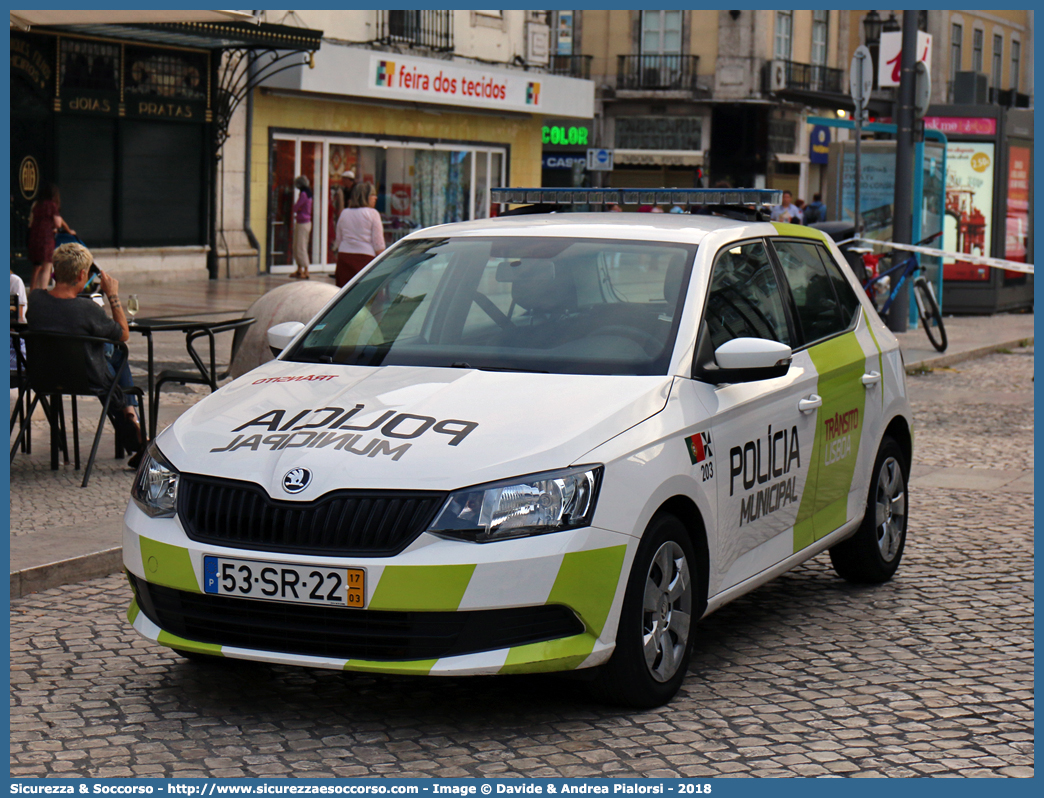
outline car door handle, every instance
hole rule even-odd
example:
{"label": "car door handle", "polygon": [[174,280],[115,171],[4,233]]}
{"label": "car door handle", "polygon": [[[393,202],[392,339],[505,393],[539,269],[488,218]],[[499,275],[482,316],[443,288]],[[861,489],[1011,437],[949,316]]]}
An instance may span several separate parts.
{"label": "car door handle", "polygon": [[866,373],[862,376],[862,384],[868,388],[877,385],[881,380],[881,373],[874,371]]}
{"label": "car door handle", "polygon": [[821,396],[813,394],[808,397],[799,401],[798,408],[802,413],[810,413],[823,405],[823,400]]}

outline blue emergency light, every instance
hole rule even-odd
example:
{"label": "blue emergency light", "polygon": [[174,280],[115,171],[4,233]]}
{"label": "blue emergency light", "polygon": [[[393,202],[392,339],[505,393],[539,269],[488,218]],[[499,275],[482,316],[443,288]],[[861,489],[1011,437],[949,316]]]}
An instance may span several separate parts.
{"label": "blue emergency light", "polygon": [[686,188],[656,189],[626,188],[611,189],[599,188],[517,188],[500,187],[491,189],[491,202],[499,204],[603,205],[639,205],[718,206],[772,206],[782,204],[782,191],[761,189],[720,189]]}

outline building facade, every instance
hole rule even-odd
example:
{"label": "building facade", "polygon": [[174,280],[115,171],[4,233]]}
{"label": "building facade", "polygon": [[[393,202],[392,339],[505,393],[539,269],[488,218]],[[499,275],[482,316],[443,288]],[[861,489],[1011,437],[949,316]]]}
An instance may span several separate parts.
{"label": "building facade", "polygon": [[579,32],[573,44],[591,58],[591,75],[598,89],[599,118],[596,123],[600,145],[613,148],[616,167],[607,179],[611,185],[692,187],[727,182],[733,186],[785,188],[803,197],[819,191],[820,165],[810,162],[807,115],[836,115],[838,109],[851,108],[842,67],[847,49],[849,14],[835,11],[695,10],[617,10],[577,12]]}
{"label": "building facade", "polygon": [[292,208],[297,195],[292,183],[297,175],[306,176],[315,190],[310,255],[313,272],[333,271],[336,259],[334,235],[346,172],[376,187],[388,245],[419,227],[486,217],[498,212],[489,202],[489,188],[510,183],[533,185],[541,183],[542,129],[554,119],[592,120],[594,112],[594,84],[576,75],[556,74],[549,50],[550,26],[545,13],[518,11],[423,11],[266,11],[266,18],[284,25],[297,24],[324,30],[323,45],[310,68],[285,71],[258,86],[244,109],[243,132],[250,172],[242,193],[246,237],[231,229],[228,237],[256,242],[259,270],[280,274],[292,270]]}

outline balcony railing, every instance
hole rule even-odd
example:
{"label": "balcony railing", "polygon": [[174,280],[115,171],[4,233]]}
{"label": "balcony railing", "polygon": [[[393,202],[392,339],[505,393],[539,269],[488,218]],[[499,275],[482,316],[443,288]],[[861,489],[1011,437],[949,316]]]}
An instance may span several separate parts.
{"label": "balcony railing", "polygon": [[[844,82],[844,70],[819,65],[815,65],[783,60],[785,89],[820,93],[841,94],[845,93]],[[768,80],[772,66],[771,62],[766,65],[766,88],[770,85]]]}
{"label": "balcony railing", "polygon": [[454,50],[453,25],[453,12],[448,10],[389,10],[378,12],[378,43],[388,45],[404,45],[412,47],[422,47],[440,51],[450,51]]}
{"label": "balcony railing", "polygon": [[696,87],[698,56],[674,55],[619,55],[618,59],[617,90],[660,91],[680,90],[685,91],[695,91]]}
{"label": "balcony railing", "polygon": [[590,79],[590,68],[592,56],[588,55],[552,55],[550,63],[550,74],[586,79]]}

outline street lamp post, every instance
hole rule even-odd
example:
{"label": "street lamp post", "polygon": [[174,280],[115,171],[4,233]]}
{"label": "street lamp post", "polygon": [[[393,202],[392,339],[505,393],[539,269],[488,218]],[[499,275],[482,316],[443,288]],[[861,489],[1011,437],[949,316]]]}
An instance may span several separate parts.
{"label": "street lamp post", "polygon": [[864,30],[864,41],[871,54],[874,79],[873,84],[873,88],[877,88],[877,74],[880,38],[882,30],[883,23],[878,13],[874,10],[870,10],[864,18],[862,23]]}

